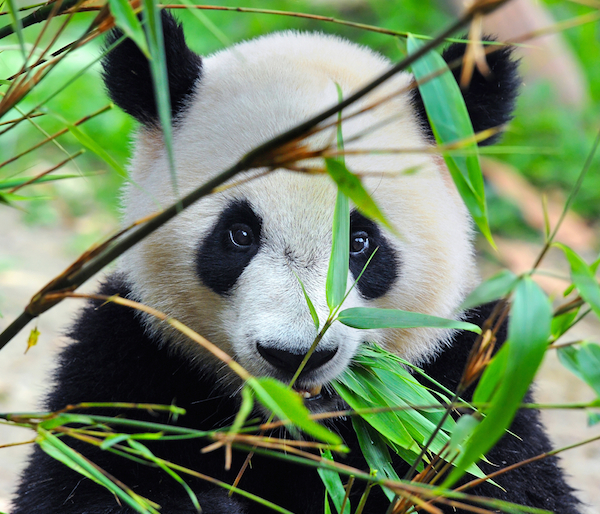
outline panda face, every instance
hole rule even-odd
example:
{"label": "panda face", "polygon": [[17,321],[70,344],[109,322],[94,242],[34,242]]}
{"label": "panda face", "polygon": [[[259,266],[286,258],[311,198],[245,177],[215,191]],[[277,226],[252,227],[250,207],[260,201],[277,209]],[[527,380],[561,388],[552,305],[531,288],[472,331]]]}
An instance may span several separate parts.
{"label": "panda face", "polygon": [[[328,315],[325,287],[330,254],[336,187],[325,174],[259,169],[234,178],[224,189],[200,200],[128,252],[119,264],[130,280],[135,298],[181,321],[235,357],[250,373],[289,380],[317,335],[300,283],[304,285],[323,325]],[[473,256],[471,222],[441,157],[428,153],[397,151],[430,147],[430,138],[410,89],[412,75],[401,74],[343,112],[342,130],[346,149],[362,151],[346,155],[347,168],[360,176],[363,183],[397,231],[393,233],[352,209],[348,285],[349,289],[376,248],[375,256],[344,304],[345,308],[357,306],[395,308],[452,318],[458,305],[477,280]],[[185,194],[232,165],[251,149],[338,102],[338,85],[346,97],[389,67],[389,61],[367,49],[330,35],[284,32],[246,42],[201,60],[187,48],[167,53],[174,110],[174,147],[179,194]],[[105,62],[105,79],[112,98],[141,121],[130,168],[133,181],[124,191],[124,217],[127,224],[155,211],[157,201],[164,207],[175,200],[165,151],[150,94],[143,106],[112,74],[129,73],[134,81],[148,72],[131,61],[132,48],[125,48]],[[308,395],[338,376],[350,362],[359,345],[371,340],[415,362],[427,360],[449,339],[449,332],[431,329],[359,331],[335,322],[320,342],[296,386]],[[239,381],[197,345],[150,318],[146,324],[156,339],[185,353],[191,363],[201,369],[219,369],[222,383],[234,391]],[[311,148],[335,147],[335,127],[328,127],[305,140]],[[181,47],[182,31],[168,15],[163,15],[166,45],[175,40]],[[323,163],[311,161],[300,164],[317,169]]]}

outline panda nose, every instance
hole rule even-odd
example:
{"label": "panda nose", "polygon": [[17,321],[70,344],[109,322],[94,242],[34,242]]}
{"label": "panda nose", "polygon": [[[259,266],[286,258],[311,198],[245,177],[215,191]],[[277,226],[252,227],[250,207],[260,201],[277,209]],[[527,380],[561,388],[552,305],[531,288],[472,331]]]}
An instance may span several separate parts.
{"label": "panda nose", "polygon": [[[257,349],[261,356],[272,365],[277,368],[290,374],[294,374],[297,370],[306,355],[302,354],[293,353],[257,343]],[[330,350],[315,350],[304,367],[302,374],[307,373],[323,365],[332,359],[337,352],[337,348]]]}

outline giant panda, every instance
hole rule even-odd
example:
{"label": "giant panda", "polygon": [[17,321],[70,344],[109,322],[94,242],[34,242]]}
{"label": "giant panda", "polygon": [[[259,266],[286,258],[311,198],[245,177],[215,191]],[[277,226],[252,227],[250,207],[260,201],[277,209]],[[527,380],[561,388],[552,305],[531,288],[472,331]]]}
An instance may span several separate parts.
{"label": "giant panda", "polygon": [[[324,175],[279,169],[251,171],[232,180],[235,184],[197,202],[125,254],[116,271],[105,279],[99,293],[135,299],[174,317],[219,346],[253,374],[288,381],[315,338],[315,328],[301,288],[301,280],[322,321],[327,314],[325,286],[331,243],[336,186]],[[184,194],[233,164],[251,149],[339,101],[337,84],[347,96],[391,66],[387,59],[370,50],[334,36],[316,33],[281,32],[242,43],[203,59],[187,47],[182,28],[166,11],[162,15],[174,133],[173,144],[179,193]],[[362,176],[362,181],[398,232],[392,232],[352,209],[349,285],[355,280],[374,250],[378,249],[344,305],[396,308],[451,318],[466,295],[477,283],[471,221],[441,158],[433,153],[416,152],[347,155],[348,167]],[[155,319],[117,305],[90,302],[69,332],[72,343],[62,352],[45,408],[52,411],[83,401],[176,404],[188,412],[176,420],[156,412],[132,411],[126,415],[143,420],[178,424],[203,430],[229,426],[239,408],[240,379],[207,352]],[[360,344],[372,341],[423,367],[426,373],[448,388],[456,388],[475,337],[470,333],[428,329],[359,331],[337,323],[327,332],[295,386],[313,413],[345,407],[328,384],[347,367]],[[104,58],[103,75],[110,98],[139,122],[130,167],[132,181],[124,187],[123,208],[125,226],[175,201],[147,60],[130,40],[125,40]],[[342,122],[346,149],[424,149],[434,142],[421,99],[409,73],[401,73],[343,113],[348,116],[374,103],[378,105]],[[109,492],[36,448],[24,473],[11,514],[100,514],[132,512]],[[323,513],[324,489],[316,470],[256,454],[238,486],[298,514]],[[578,503],[554,458],[546,458],[496,478],[497,485],[483,483],[470,492],[566,514],[578,513]],[[516,65],[507,49],[489,54],[490,76],[484,77],[476,71],[464,96],[476,132],[502,125],[510,119],[518,87]],[[68,443],[133,490],[159,504],[164,514],[197,512],[182,485],[158,470],[72,440]],[[550,450],[550,444],[535,410],[519,411],[510,430],[479,465],[486,473]],[[156,455],[231,484],[247,455],[234,451],[232,469],[225,471],[223,451],[202,453],[206,440],[146,442]],[[200,479],[187,479],[205,514],[253,514],[269,512],[268,508]],[[343,463],[367,470],[348,417],[330,422],[350,450]],[[390,502],[377,487],[372,489],[363,513],[387,513]],[[312,149],[335,144],[335,127],[312,134],[307,142]],[[486,305],[462,314],[464,320],[481,325],[494,306]],[[454,43],[443,54],[448,62],[459,60],[466,48]],[[399,477],[409,469],[402,460],[393,458]],[[443,513],[465,512],[441,504]],[[113,32],[109,44],[121,36]]]}

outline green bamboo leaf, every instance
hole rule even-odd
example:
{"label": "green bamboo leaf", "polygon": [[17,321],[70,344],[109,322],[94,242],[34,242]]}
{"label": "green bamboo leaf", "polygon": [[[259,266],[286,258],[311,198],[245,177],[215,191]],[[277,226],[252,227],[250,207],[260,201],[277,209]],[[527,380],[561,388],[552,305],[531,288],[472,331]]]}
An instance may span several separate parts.
{"label": "green bamboo leaf", "polygon": [[341,323],[354,328],[363,329],[392,328],[405,328],[428,327],[465,330],[477,333],[481,333],[481,329],[476,325],[470,323],[447,319],[434,316],[395,309],[385,309],[357,307],[346,309],[340,312],[337,318]]}
{"label": "green bamboo leaf", "polygon": [[566,331],[570,329],[573,323],[576,319],[580,310],[580,307],[578,307],[573,310],[553,317],[551,325],[551,331],[552,339],[556,340],[563,335]]}
{"label": "green bamboo leaf", "polygon": [[[483,177],[479,161],[477,145],[472,139],[474,135],[472,124],[460,89],[443,58],[435,52],[429,52],[415,63],[412,67],[432,130],[438,144],[445,144],[471,140],[461,145],[467,155],[444,153],[444,159],[460,194],[479,228],[491,245],[495,247],[489,227]],[[409,33],[407,47],[409,53],[414,53],[423,45]]]}
{"label": "green bamboo leaf", "polygon": [[149,62],[153,80],[156,104],[168,159],[174,196],[179,197],[172,140],[173,133],[172,129],[171,108],[168,76],[161,15],[157,3],[153,0],[142,0],[143,12],[147,40],[151,58]]}
{"label": "green bamboo leaf", "polygon": [[40,428],[36,440],[42,450],[50,456],[66,465],[71,469],[108,489],[130,507],[137,512],[144,514],[159,514],[159,512],[145,499],[137,495],[131,491],[125,491],[112,481],[78,452],[72,449],[57,437],[47,430]]}
{"label": "green bamboo leaf", "polygon": [[587,411],[588,419],[588,426],[593,426],[599,423],[600,423],[600,413],[598,412],[591,411]]}
{"label": "green bamboo leaf", "polygon": [[372,198],[364,188],[359,178],[348,170],[344,162],[338,159],[326,158],[325,163],[326,170],[330,177],[336,182],[338,189],[342,192],[353,202],[357,209],[367,217],[375,221],[379,222],[393,232],[397,231],[387,219]]}
{"label": "green bamboo leaf", "polygon": [[318,423],[310,419],[310,414],[302,399],[299,395],[277,380],[267,377],[256,378],[252,377],[245,382],[254,392],[260,402],[275,414],[279,419],[291,421],[297,428],[321,441],[334,445],[341,445],[342,441],[340,437]]}
{"label": "green bamboo leaf", "polygon": [[460,311],[467,310],[472,308],[507,296],[515,287],[519,279],[516,275],[509,270],[502,270],[485,281],[469,294],[458,309]]}
{"label": "green bamboo leaf", "polygon": [[473,395],[473,403],[486,403],[492,400],[498,389],[502,383],[502,378],[505,374],[508,360],[509,352],[508,346],[505,344],[496,354],[492,360],[481,378]]}
{"label": "green bamboo leaf", "polygon": [[[371,409],[375,407],[387,406],[386,402],[378,395],[377,391],[370,388],[365,390],[364,375],[361,371],[355,369],[352,374],[345,372],[333,383],[337,393],[355,410]],[[417,454],[420,449],[417,444],[395,412],[390,411],[370,414],[366,413],[361,416],[366,421],[382,435],[400,447]]]}
{"label": "green bamboo leaf", "polygon": [[[385,477],[392,480],[400,480],[392,464],[388,449],[387,444],[383,436],[362,419],[355,416],[352,419],[353,426],[356,433],[360,448],[372,474],[374,472],[379,476],[383,475]],[[382,486],[382,490],[391,502],[396,495],[392,491]]]}
{"label": "green bamboo leaf", "polygon": [[460,452],[471,435],[479,424],[480,420],[469,414],[466,414],[461,416],[457,422],[451,435],[449,446],[450,452]]}
{"label": "green bamboo leaf", "polygon": [[326,283],[326,292],[327,304],[332,311],[340,305],[344,298],[348,281],[349,259],[350,231],[350,225],[349,204],[348,197],[338,189],[333,221],[332,247]]}
{"label": "green bamboo leaf", "polygon": [[127,177],[127,172],[123,166],[122,166],[95,141],[89,136],[83,132],[80,128],[73,124],[69,123],[63,119],[64,123],[68,128],[70,133],[83,145],[102,159],[123,177]]}
{"label": "green bamboo leaf", "polygon": [[557,354],[558,358],[562,365],[582,380],[585,380],[579,368],[577,355],[578,353],[578,348],[574,346],[565,346],[557,349]]}
{"label": "green bamboo leaf", "polygon": [[582,298],[587,302],[598,317],[600,318],[600,285],[595,277],[594,273],[581,257],[571,249],[565,245],[560,243],[555,243],[556,246],[562,249],[569,262],[571,270],[571,278],[578,290]]}
{"label": "green bamboo leaf", "polygon": [[[36,185],[41,183],[76,178],[80,178],[83,176],[89,176],[89,174],[79,175],[81,174],[64,174],[60,175],[51,175],[40,177],[34,181],[31,185]],[[31,177],[25,177],[27,178],[10,179],[4,180],[0,180],[0,189],[11,189],[20,186],[31,179]]]}
{"label": "green bamboo leaf", "polygon": [[314,324],[317,332],[319,331],[320,322],[315,308],[313,303],[307,293],[305,287],[303,283],[296,273],[293,272],[301,286],[302,291]]}
{"label": "green bamboo leaf", "polygon": [[148,461],[153,463],[174,479],[186,492],[192,503],[198,512],[202,511],[200,504],[196,495],[188,484],[172,469],[168,466],[160,459],[155,456],[146,446],[132,438],[128,438],[128,445],[135,450]]}
{"label": "green bamboo leaf", "polygon": [[129,38],[135,43],[146,58],[150,59],[150,54],[145,34],[143,28],[130,3],[126,0],[108,0],[111,13],[114,18],[116,26]]}
{"label": "green bamboo leaf", "polygon": [[239,408],[234,421],[229,431],[231,434],[235,434],[239,432],[250,415],[252,411],[254,404],[253,396],[250,389],[245,384],[241,391],[242,402]]}
{"label": "green bamboo leaf", "polygon": [[[331,507],[329,501],[329,495],[327,491],[327,485],[326,487],[324,501],[324,514],[331,514]],[[322,477],[321,477],[325,485],[325,479]]]}
{"label": "green bamboo leaf", "polygon": [[25,39],[23,33],[23,25],[18,13],[18,8],[14,0],[7,0],[8,10],[13,28],[17,36],[23,59],[23,66],[25,66],[27,59],[27,54],[25,46]]}
{"label": "green bamboo leaf", "polygon": [[[316,468],[326,488],[326,495],[325,500],[328,505],[327,495],[330,496],[336,508],[336,510],[339,514],[346,493],[340,475],[335,470],[323,468]],[[334,461],[332,454],[329,450],[321,450],[321,457],[330,461]],[[344,510],[344,514],[351,514],[351,508],[350,501],[347,501]]]}
{"label": "green bamboo leaf", "polygon": [[595,393],[600,397],[600,345],[585,341],[578,345],[563,347],[558,349],[558,357],[560,361],[564,366],[594,389]]}
{"label": "green bamboo leaf", "polygon": [[196,4],[195,4],[189,0],[182,0],[182,3],[188,8],[188,12],[192,13],[216,39],[220,41],[224,48],[228,48],[233,46],[234,42],[216,25],[212,22],[208,16],[206,16],[202,10],[196,8]]}
{"label": "green bamboo leaf", "polygon": [[580,345],[578,356],[578,363],[585,380],[594,390],[600,398],[600,347],[596,344],[585,342]]}
{"label": "green bamboo leaf", "polygon": [[[514,299],[505,347],[499,354],[506,360],[503,373],[498,375],[500,366],[488,366],[481,380],[491,395],[489,408],[481,409],[485,417],[473,432],[464,449],[457,459],[456,466],[441,486],[448,487],[458,480],[466,468],[488,452],[508,428],[544,356],[550,331],[552,312],[549,300],[540,288],[527,276],[520,280],[514,292]],[[487,396],[476,390],[475,397]]]}
{"label": "green bamboo leaf", "polygon": [[79,424],[91,426],[96,424],[92,417],[80,414],[64,413],[53,417],[40,423],[38,426],[46,430],[51,430],[57,427],[66,425],[71,424]]}

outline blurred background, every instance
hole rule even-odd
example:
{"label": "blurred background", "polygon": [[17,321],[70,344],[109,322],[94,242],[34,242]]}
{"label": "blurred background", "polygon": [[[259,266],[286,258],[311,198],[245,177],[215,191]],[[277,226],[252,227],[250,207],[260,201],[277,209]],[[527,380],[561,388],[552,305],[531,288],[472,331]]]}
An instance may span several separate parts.
{"label": "blurred background", "polygon": [[[102,37],[84,45],[62,60],[0,122],[0,329],[4,328],[21,312],[31,296],[93,243],[99,242],[118,228],[119,187],[123,181],[134,123],[117,108],[110,108],[99,77]],[[478,244],[483,277],[506,267],[517,273],[530,269],[544,242],[544,200],[550,224],[555,224],[589,153],[600,124],[600,3],[596,0],[514,0],[484,21],[484,32],[517,41],[524,83],[515,116],[498,147],[483,156],[492,231],[499,248],[497,253],[483,241]],[[177,16],[184,22],[189,46],[204,55],[238,41],[278,30],[312,30],[335,33],[367,45],[396,61],[404,56],[404,39],[323,21],[261,13],[177,10]],[[459,0],[248,1],[234,0],[210,4],[312,13],[403,32],[433,35],[453,19],[463,6]],[[37,407],[49,383],[54,355],[65,342],[60,335],[80,305],[67,300],[38,319],[39,343],[25,354],[30,326],[0,352],[0,412],[28,411]],[[591,262],[598,257],[600,229],[600,159],[597,155],[557,237]],[[600,512],[600,442],[596,442],[562,453],[563,462],[589,514]],[[593,400],[594,392],[564,369],[550,351],[536,385],[538,401],[546,404]],[[548,409],[543,414],[556,447],[562,447],[600,434],[599,426],[587,427],[586,412]],[[65,16],[52,20],[42,35],[43,23],[24,30],[25,48],[30,49],[37,37],[52,53],[80,37],[97,13],[77,13],[53,42]],[[0,448],[0,512],[8,512],[9,500],[28,450],[26,446]],[[568,268],[561,253],[550,252],[537,279],[547,292],[559,299],[568,283]],[[0,96],[8,90],[6,80],[19,70],[23,60],[18,36],[0,38]],[[590,316],[568,333],[566,340],[600,341],[600,326]],[[25,441],[33,437],[29,432],[0,425],[0,446]],[[26,179],[60,166],[47,176],[62,179],[13,190]],[[40,105],[39,115],[17,125],[10,122]],[[11,23],[5,4],[0,15],[0,28]],[[82,290],[94,290],[93,279]]]}

